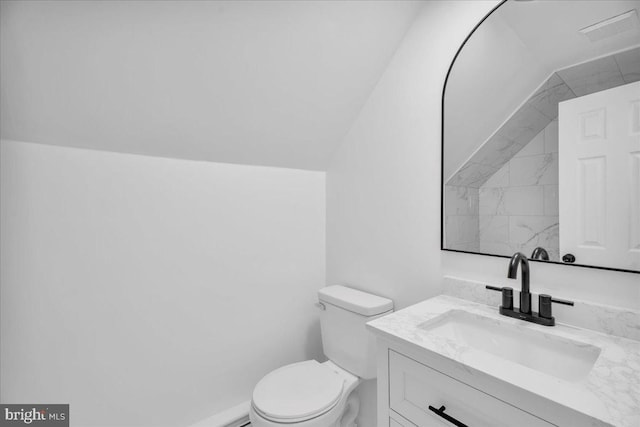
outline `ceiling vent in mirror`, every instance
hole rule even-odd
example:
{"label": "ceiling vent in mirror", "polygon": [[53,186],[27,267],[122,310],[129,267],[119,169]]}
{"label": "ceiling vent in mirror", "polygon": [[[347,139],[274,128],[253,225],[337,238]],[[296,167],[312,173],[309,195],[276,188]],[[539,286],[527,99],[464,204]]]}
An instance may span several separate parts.
{"label": "ceiling vent in mirror", "polygon": [[579,30],[579,32],[585,35],[590,41],[594,42],[620,34],[632,30],[636,30],[640,27],[636,10],[634,9],[629,11],[604,20]]}

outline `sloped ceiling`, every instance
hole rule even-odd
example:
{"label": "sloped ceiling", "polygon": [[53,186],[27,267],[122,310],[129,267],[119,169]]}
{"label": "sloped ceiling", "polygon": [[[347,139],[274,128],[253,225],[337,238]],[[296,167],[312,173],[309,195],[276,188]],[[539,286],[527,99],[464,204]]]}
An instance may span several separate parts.
{"label": "sloped ceiling", "polygon": [[555,72],[525,101],[467,161],[446,183],[450,185],[478,188],[499,170],[553,120],[557,120],[560,102],[626,84],[632,83],[640,80],[640,48],[634,48],[586,62]]}
{"label": "sloped ceiling", "polygon": [[2,1],[0,12],[0,128],[2,138],[25,141],[167,157],[318,170],[325,169],[330,158],[378,80],[422,4],[414,1]]}
{"label": "sloped ceiling", "polygon": [[448,83],[445,105],[445,150],[444,167],[445,177],[449,178],[468,162],[471,156],[537,88],[539,84],[547,79],[554,71],[640,45],[640,33],[637,29],[597,42],[590,42],[579,30],[600,21],[633,9],[640,11],[640,0],[582,0],[560,1],[555,0],[521,1],[510,0],[503,5],[482,24],[469,40],[457,59]]}

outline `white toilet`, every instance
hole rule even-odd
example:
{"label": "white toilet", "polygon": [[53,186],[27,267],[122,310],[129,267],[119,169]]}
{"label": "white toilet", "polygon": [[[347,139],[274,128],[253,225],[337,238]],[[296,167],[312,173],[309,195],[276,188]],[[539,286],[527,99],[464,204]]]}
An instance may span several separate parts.
{"label": "white toilet", "polygon": [[393,311],[393,304],[391,300],[342,286],[331,286],[319,290],[319,305],[323,310],[320,317],[324,352],[330,361],[323,363],[312,360],[287,365],[271,372],[258,382],[253,393],[250,411],[250,419],[253,427],[353,427],[359,408],[359,397],[353,392],[361,380],[376,378],[375,340],[365,327],[366,322]]}

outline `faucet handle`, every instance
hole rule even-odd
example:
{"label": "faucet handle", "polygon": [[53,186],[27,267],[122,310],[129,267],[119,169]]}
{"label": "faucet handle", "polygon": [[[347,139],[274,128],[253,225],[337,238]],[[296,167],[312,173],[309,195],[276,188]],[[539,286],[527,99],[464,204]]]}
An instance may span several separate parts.
{"label": "faucet handle", "polygon": [[575,302],[571,301],[553,298],[551,295],[545,294],[539,294],[539,316],[545,318],[552,318],[552,308],[551,304],[555,303],[572,306],[573,306]]}
{"label": "faucet handle", "polygon": [[501,307],[506,309],[513,310],[513,288],[509,287],[502,287],[502,288],[486,285],[486,289],[497,291],[500,291],[502,294],[502,302]]}
{"label": "faucet handle", "polygon": [[565,305],[574,306],[574,302],[573,301],[551,298],[551,302]]}

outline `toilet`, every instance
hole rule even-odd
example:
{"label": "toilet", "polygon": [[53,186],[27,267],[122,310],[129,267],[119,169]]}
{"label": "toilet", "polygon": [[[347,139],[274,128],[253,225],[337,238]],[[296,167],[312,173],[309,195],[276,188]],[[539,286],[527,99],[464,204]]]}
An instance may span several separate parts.
{"label": "toilet", "polygon": [[369,321],[393,311],[393,302],[388,299],[343,286],[329,286],[318,291],[323,349],[329,360],[323,363],[311,360],[290,364],[277,369],[264,376],[254,388],[250,410],[250,419],[253,427],[354,427],[359,408],[359,398],[354,391],[361,381],[376,378],[375,339],[366,329],[365,324]]}

